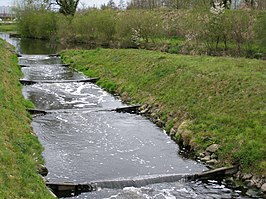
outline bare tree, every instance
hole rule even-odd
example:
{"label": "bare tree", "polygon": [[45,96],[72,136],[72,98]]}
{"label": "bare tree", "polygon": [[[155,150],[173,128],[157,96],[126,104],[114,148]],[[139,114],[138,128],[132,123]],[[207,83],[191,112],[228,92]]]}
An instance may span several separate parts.
{"label": "bare tree", "polygon": [[224,8],[230,9],[232,1],[233,0],[131,0],[129,4],[129,7],[134,8],[147,9],[151,9],[161,7],[166,7],[178,9],[187,8],[187,9],[192,8],[204,8],[209,9],[209,8],[214,6],[214,3],[218,2],[219,3],[224,5],[226,7]]}
{"label": "bare tree", "polygon": [[266,0],[259,0],[257,1],[258,5],[258,9],[263,10],[265,10],[266,8]]}
{"label": "bare tree", "polygon": [[122,10],[126,9],[127,6],[125,0],[120,0],[118,6],[119,9]]}
{"label": "bare tree", "polygon": [[116,5],[114,1],[113,0],[109,0],[107,4],[107,7],[110,9],[116,9]]}

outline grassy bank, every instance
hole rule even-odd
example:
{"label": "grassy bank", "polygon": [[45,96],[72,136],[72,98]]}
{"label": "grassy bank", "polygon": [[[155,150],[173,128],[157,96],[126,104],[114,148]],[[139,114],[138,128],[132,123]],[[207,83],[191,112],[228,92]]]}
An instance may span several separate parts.
{"label": "grassy bank", "polygon": [[17,24],[7,24],[1,23],[0,26],[0,32],[6,32],[17,31]]}
{"label": "grassy bank", "polygon": [[[173,55],[164,53],[141,50],[134,50],[96,49],[98,50],[82,51],[73,50],[62,52],[62,57],[65,63],[72,63],[72,66],[90,77],[100,77],[98,84],[111,92],[118,92],[123,98],[135,103],[149,104],[154,107],[153,116],[161,118],[167,131],[178,129],[179,125],[184,121],[188,120],[192,121],[189,130],[194,133],[188,134],[189,143],[197,152],[201,152],[214,143],[221,145],[218,155],[220,161],[219,165],[240,164],[243,171],[261,175],[266,173],[266,130],[265,126],[266,118],[266,66],[266,61],[246,59],[237,59],[222,57],[196,56]],[[175,139],[179,139],[178,132]]]}
{"label": "grassy bank", "polygon": [[42,148],[38,141],[37,137],[34,135],[30,126],[30,119],[25,107],[30,106],[29,102],[25,101],[21,93],[22,88],[18,80],[22,75],[17,64],[17,57],[8,50],[13,48],[1,39],[0,41],[0,118],[0,194],[1,198],[52,198],[47,190],[42,178],[37,174],[36,169],[43,161],[41,157]]}

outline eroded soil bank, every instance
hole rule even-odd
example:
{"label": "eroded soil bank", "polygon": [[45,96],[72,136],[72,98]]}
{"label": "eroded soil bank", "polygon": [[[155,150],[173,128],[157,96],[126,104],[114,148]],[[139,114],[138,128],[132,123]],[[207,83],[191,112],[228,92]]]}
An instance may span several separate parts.
{"label": "eroded soil bank", "polygon": [[265,188],[266,160],[266,145],[265,113],[266,85],[265,80],[266,74],[265,61],[246,59],[239,59],[219,57],[173,55],[143,50],[129,50],[97,49],[88,51],[79,51],[75,50],[65,51],[61,54],[65,63],[70,63],[72,67],[82,72],[89,77],[100,77],[98,84],[110,92],[117,93],[127,102],[144,104],[140,112],[148,117],[159,126],[164,128],[175,140],[191,150],[203,161],[214,167],[229,165],[239,165],[238,177],[245,180],[247,184]]}

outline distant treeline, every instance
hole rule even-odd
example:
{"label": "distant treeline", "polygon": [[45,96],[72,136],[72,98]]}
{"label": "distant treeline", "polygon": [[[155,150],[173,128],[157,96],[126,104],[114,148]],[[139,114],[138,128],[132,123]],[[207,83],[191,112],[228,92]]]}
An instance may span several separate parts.
{"label": "distant treeline", "polygon": [[19,31],[23,37],[46,39],[63,43],[87,43],[93,46],[103,46],[119,48],[142,48],[158,50],[171,53],[194,54],[222,55],[241,56],[253,58],[265,58],[266,38],[266,12],[252,9],[246,10],[228,10],[221,6],[216,6],[209,10],[187,9],[162,9],[148,10],[142,9],[122,10],[104,9],[106,10],[90,9],[76,13],[75,16],[65,16],[56,12],[45,10],[28,9],[18,12],[19,26]]}
{"label": "distant treeline", "polygon": [[[229,8],[236,9],[244,8],[261,9],[266,9],[266,1],[264,0],[131,0],[128,5],[129,5],[128,8],[133,8],[150,9],[159,8],[163,7],[179,9],[190,8],[203,8],[207,9],[214,5],[216,3],[224,4],[226,8],[231,9]],[[110,0],[108,4],[113,5],[109,3],[113,1],[114,0]]]}

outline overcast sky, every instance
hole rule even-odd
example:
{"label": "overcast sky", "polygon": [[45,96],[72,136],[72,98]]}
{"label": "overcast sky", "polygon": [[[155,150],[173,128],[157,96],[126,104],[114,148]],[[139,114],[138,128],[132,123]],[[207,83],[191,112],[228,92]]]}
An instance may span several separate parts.
{"label": "overcast sky", "polygon": [[[101,5],[108,2],[108,0],[80,0],[80,4],[83,3],[85,3],[87,7],[88,6],[94,6],[94,5],[99,7]],[[11,6],[13,2],[13,0],[0,0],[0,6]],[[118,4],[119,0],[114,0],[115,3]]]}

